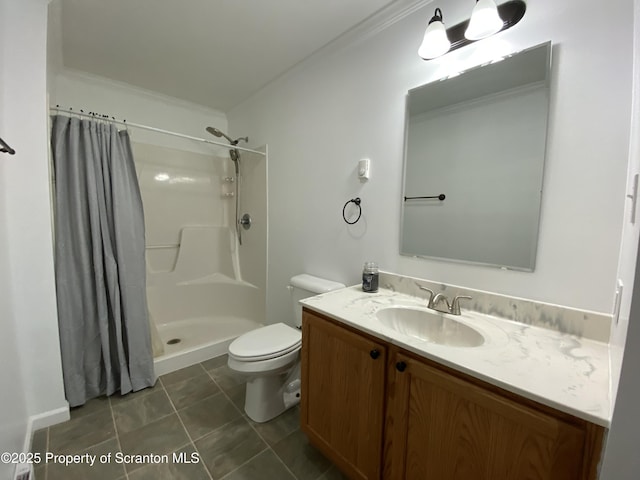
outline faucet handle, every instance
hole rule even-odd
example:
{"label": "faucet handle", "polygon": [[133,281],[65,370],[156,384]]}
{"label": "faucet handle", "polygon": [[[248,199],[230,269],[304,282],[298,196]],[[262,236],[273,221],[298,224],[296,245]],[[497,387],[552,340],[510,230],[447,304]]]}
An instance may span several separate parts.
{"label": "faucet handle", "polygon": [[434,292],[430,289],[421,285],[418,285],[419,289],[423,290],[429,293],[430,295],[430,297],[428,301],[429,306],[432,306],[433,296],[434,298]]}
{"label": "faucet handle", "polygon": [[450,311],[451,314],[455,315],[459,315],[461,314],[459,301],[462,299],[467,299],[471,300],[472,298],[471,296],[463,295],[458,295],[456,296],[455,296],[451,304]]}

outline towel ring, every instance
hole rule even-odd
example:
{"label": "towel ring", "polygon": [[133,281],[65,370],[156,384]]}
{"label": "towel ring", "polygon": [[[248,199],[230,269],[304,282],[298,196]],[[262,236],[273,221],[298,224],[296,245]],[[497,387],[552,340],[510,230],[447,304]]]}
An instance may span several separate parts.
{"label": "towel ring", "polygon": [[[361,217],[362,213],[361,200],[358,196],[357,198],[348,200],[343,207],[342,215],[344,220],[347,224],[352,225],[358,222]],[[349,203],[353,203],[358,207],[359,211],[357,218],[353,221],[352,222],[347,220],[345,212],[347,207]]]}

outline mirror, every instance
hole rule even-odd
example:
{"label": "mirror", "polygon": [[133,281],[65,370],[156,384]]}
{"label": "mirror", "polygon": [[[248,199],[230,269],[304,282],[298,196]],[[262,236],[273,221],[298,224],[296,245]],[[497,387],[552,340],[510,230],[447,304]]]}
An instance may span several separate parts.
{"label": "mirror", "polygon": [[534,270],[538,233],[548,116],[551,43],[545,43],[483,66],[410,90],[407,99],[407,113],[401,239],[401,254],[530,271]]}

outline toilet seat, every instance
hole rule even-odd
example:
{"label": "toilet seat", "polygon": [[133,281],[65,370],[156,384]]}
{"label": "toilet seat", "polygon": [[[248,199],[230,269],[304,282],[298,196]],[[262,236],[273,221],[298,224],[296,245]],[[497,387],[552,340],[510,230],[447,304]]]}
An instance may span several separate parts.
{"label": "toilet seat", "polygon": [[301,345],[301,332],[283,323],[278,323],[256,329],[240,336],[229,345],[229,356],[239,361],[246,362],[253,362],[271,359],[283,356],[300,349]]}

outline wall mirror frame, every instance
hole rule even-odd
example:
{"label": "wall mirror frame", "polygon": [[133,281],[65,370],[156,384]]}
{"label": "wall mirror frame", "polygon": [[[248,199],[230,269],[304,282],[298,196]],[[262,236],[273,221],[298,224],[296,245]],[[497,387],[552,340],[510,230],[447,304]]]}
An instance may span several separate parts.
{"label": "wall mirror frame", "polygon": [[551,42],[546,42],[452,76],[420,86],[409,91],[407,96],[405,126],[405,149],[400,241],[400,253],[404,255],[491,266],[522,271],[533,271],[535,267],[545,158],[550,89],[551,57]]}

